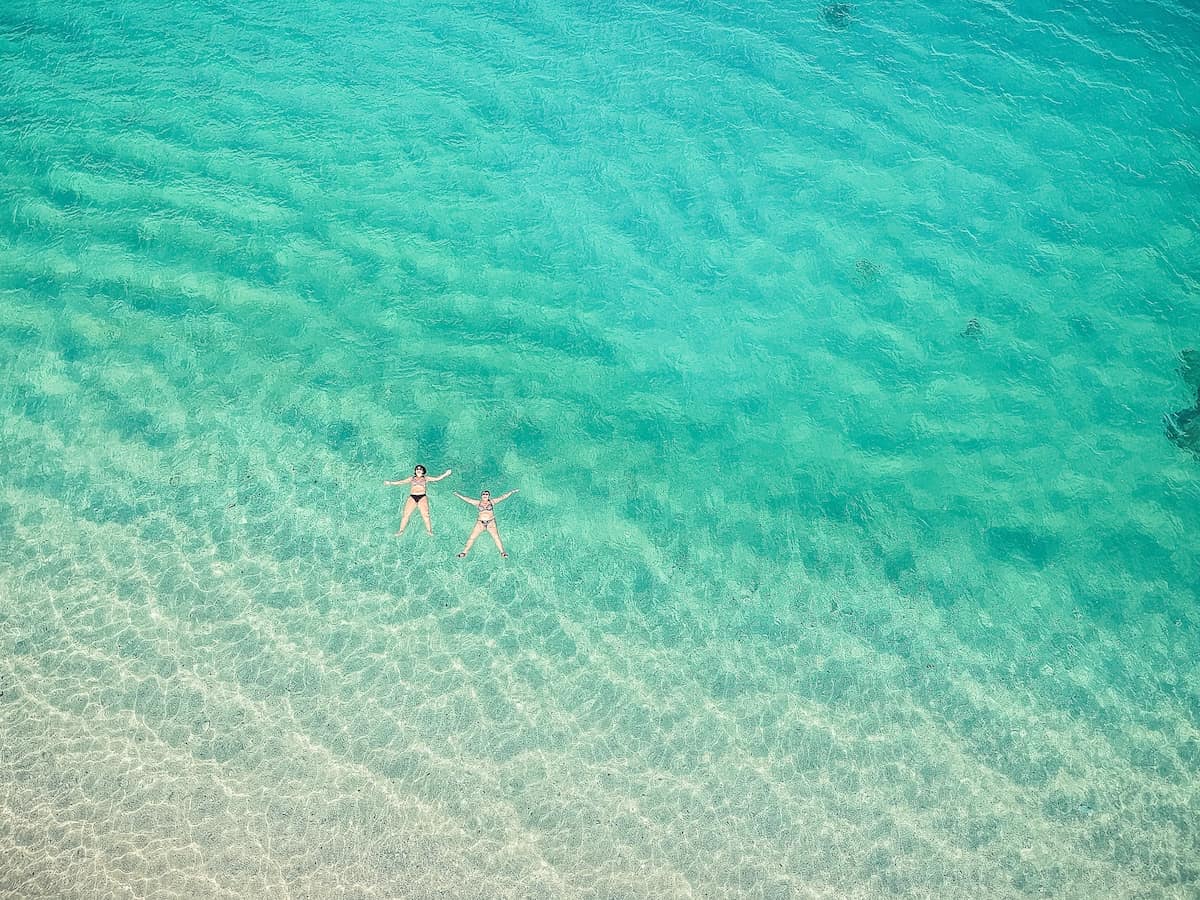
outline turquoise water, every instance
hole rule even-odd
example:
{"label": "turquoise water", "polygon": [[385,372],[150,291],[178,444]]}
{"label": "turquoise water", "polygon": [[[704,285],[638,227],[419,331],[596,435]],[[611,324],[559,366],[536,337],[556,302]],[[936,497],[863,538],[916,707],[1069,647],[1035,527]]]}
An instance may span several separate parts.
{"label": "turquoise water", "polygon": [[[1191,403],[1177,355],[1200,344],[1199,13],[1178,3],[1000,4],[610,4],[202,3],[9,1],[0,8],[0,873],[3,897],[1194,897],[1200,890],[1200,461],[1165,438],[1162,417]],[[431,488],[434,538],[419,525],[393,538],[404,489],[382,487],[419,463],[455,474]],[[521,489],[496,511],[511,558],[501,561],[486,537],[457,561],[474,513],[450,495]]]}

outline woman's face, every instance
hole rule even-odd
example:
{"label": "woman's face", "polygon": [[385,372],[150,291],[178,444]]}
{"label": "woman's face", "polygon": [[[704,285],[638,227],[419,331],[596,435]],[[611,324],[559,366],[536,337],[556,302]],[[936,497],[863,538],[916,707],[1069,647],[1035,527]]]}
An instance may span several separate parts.
{"label": "woman's face", "polygon": [[484,500],[490,499],[490,491],[485,490],[481,492],[481,499]]}
{"label": "woman's face", "polygon": [[414,469],[414,475],[419,476],[424,476],[426,472],[425,466],[417,465]]}

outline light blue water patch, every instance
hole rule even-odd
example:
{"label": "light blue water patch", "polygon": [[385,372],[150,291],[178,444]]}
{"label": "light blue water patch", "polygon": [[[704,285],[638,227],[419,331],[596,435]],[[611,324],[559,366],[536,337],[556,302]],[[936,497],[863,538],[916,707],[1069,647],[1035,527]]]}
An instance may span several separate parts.
{"label": "light blue water patch", "polygon": [[[1175,3],[945,6],[529,3],[505,7],[356,3],[48,4],[21,1],[0,9],[0,536],[0,887],[19,896],[151,890],[166,896],[936,896],[1189,897],[1197,891],[1199,458],[1163,422],[1195,401],[1186,351],[1200,346],[1196,71],[1200,17]],[[384,487],[419,463],[455,474],[430,487],[433,538],[417,519],[394,538],[406,488]],[[521,489],[496,509],[508,560],[484,537],[459,561],[475,512],[451,495]]]}

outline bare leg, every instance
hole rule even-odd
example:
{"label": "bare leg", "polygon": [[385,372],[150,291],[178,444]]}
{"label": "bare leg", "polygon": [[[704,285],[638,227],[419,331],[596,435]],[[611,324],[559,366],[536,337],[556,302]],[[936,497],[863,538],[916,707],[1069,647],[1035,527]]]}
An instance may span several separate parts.
{"label": "bare leg", "polygon": [[418,502],[417,506],[423,518],[428,534],[432,535],[432,529],[429,508],[429,502],[427,498],[422,502]]}
{"label": "bare leg", "polygon": [[493,540],[497,547],[502,557],[507,557],[507,554],[504,549],[498,531],[497,525],[493,522],[492,526],[489,530]]}
{"label": "bare leg", "polygon": [[418,504],[410,496],[406,501],[403,511],[399,530],[394,534],[398,535],[403,533],[414,510]]}
{"label": "bare leg", "polygon": [[473,544],[480,534],[484,529],[482,525],[478,521],[468,538],[464,549],[457,555],[461,558],[465,557],[470,550]]}

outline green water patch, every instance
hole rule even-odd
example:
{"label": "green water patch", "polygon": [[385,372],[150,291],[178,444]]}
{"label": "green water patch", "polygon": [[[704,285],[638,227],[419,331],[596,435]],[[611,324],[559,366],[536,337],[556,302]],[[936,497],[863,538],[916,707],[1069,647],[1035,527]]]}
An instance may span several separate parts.
{"label": "green water patch", "polygon": [[1043,568],[1053,561],[1059,550],[1061,542],[1056,535],[1031,528],[996,525],[987,528],[983,534],[987,548],[998,559],[1008,561],[1017,560],[1038,568]]}

